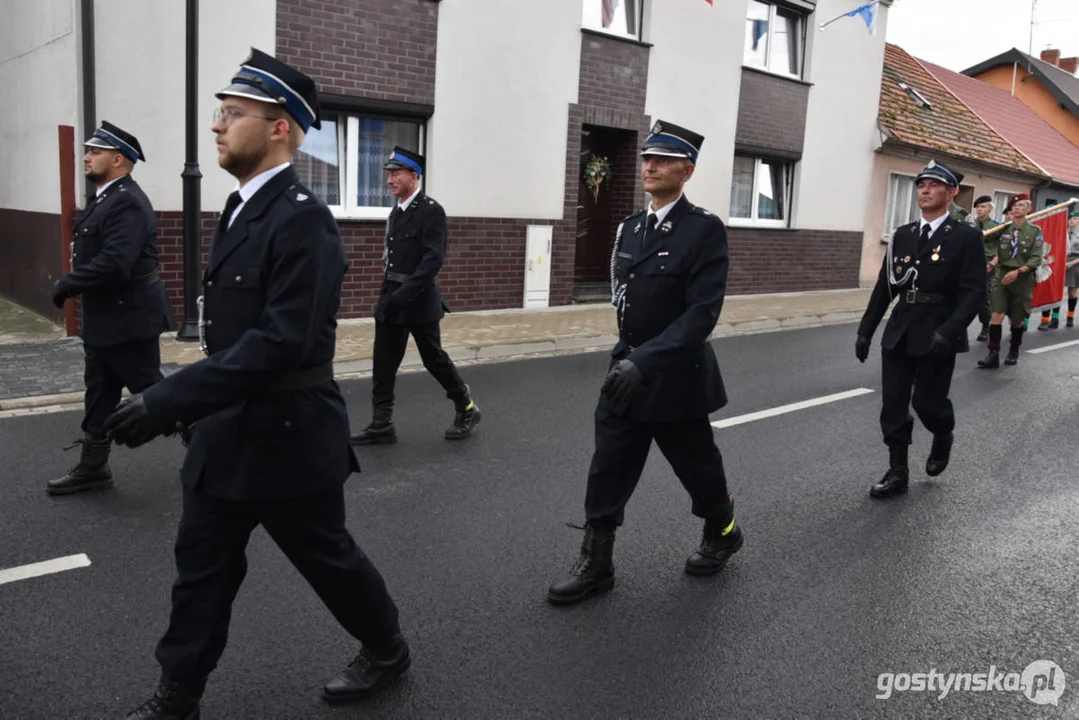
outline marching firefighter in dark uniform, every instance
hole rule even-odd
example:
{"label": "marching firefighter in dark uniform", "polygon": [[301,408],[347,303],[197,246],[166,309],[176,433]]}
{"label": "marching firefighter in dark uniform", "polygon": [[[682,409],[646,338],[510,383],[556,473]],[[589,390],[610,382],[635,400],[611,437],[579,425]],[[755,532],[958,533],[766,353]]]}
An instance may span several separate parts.
{"label": "marching firefighter in dark uniform", "polygon": [[425,158],[397,145],[385,164],[388,184],[396,201],[388,219],[383,254],[383,281],[375,312],[375,334],[372,373],[373,414],[371,423],[351,439],[357,445],[390,444],[397,442],[393,420],[395,379],[411,334],[424,366],[440,384],[455,406],[455,420],[444,436],[452,440],[467,438],[481,419],[481,413],[452,361],[441,346],[440,323],[446,309],[436,278],[444,262],[447,235],[445,210],[418,187],[425,168]]}
{"label": "marching firefighter in dark uniform", "polygon": [[992,219],[993,204],[991,196],[981,196],[975,200],[975,215],[967,218],[967,222],[983,233],[983,242],[985,253],[987,274],[989,281],[989,294],[983,307],[979,310],[978,318],[981,323],[981,329],[976,339],[980,343],[988,340],[991,315],[989,296],[991,296],[994,281],[995,269],[994,259],[996,258],[998,239],[995,235],[985,236],[985,232],[996,227],[1000,224]]}
{"label": "marching firefighter in dark uniform", "polygon": [[116,442],[135,447],[162,433],[190,433],[182,472],[183,509],[175,549],[178,576],[173,588],[171,622],[155,653],[163,672],[154,697],[128,715],[129,720],[160,720],[197,717],[205,682],[225,648],[231,607],[246,572],[245,548],[252,531],[260,524],[310,584],[341,625],[363,645],[358,658],[323,688],[327,702],[357,699],[378,690],[410,666],[409,650],[399,631],[398,612],[380,574],[346,530],[343,484],[359,466],[350,445],[347,408],[333,376],[335,323],[347,261],[335,220],[326,205],[301,183],[290,161],[310,127],[320,128],[318,97],[313,79],[256,49],[221,93],[212,130],[217,135],[218,163],[238,180],[215,232],[203,281],[200,328],[207,357],[124,401],[106,424]]}
{"label": "marching firefighter in dark uniform", "polygon": [[612,587],[614,581],[613,548],[615,533],[644,468],[651,445],[654,440],[692,499],[692,513],[704,520],[703,540],[685,564],[685,572],[699,576],[718,573],[743,543],[742,530],[735,520],[721,456],[708,417],[728,401],[710,337],[720,315],[726,292],[729,258],[726,230],[719,217],[691,203],[683,193],[684,184],[692,177],[703,137],[676,125],[658,121],[642,146],[642,185],[652,198],[649,208],[624,220],[617,231],[612,261],[612,302],[617,308],[619,333],[595,413],[595,449],[588,475],[585,504],[587,526],[579,557],[568,576],[550,586],[547,600],[556,605],[571,604]]}
{"label": "marching firefighter in dark uniform", "polygon": [[873,497],[886,497],[907,491],[909,480],[908,453],[914,422],[909,410],[911,405],[934,438],[926,465],[927,475],[939,476],[949,464],[955,421],[954,409],[948,397],[957,353],[968,351],[967,328],[985,301],[987,286],[982,235],[978,231],[948,215],[948,205],[959,189],[956,174],[942,164],[931,161],[916,177],[920,221],[902,226],[894,232],[877,281],[857,331],[856,356],[862,363],[867,359],[873,334],[893,300],[899,299],[882,335],[882,408],[880,418],[884,442],[889,449],[890,467],[884,477],[869,489]]}
{"label": "marching firefighter in dark uniform", "polygon": [[1010,200],[1008,208],[1011,218],[1003,230],[993,236],[997,241],[997,253],[992,263],[995,269],[992,294],[990,298],[992,314],[987,357],[978,361],[978,366],[984,369],[1000,368],[999,351],[1002,338],[1002,324],[1006,315],[1011,320],[1010,348],[1004,362],[1008,365],[1016,365],[1025,328],[1024,324],[1030,315],[1036,278],[1034,271],[1043,264],[1044,240],[1040,227],[1026,220],[1032,206],[1028,193],[1019,193]]}
{"label": "marching firefighter in dark uniform", "polygon": [[79,463],[65,475],[46,484],[49,495],[60,495],[113,485],[108,459],[111,443],[104,433],[104,422],[120,400],[124,387],[138,393],[163,377],[160,371],[160,334],[172,327],[172,314],[158,270],[156,219],[150,201],[131,175],[136,161],[145,160],[139,141],[133,135],[106,121],[85,144],[84,166],[86,177],[97,186],[96,193],[76,221],[72,251],[72,271],[54,283],[53,302],[60,309],[68,298],[82,297],[82,335],[85,357],[85,411],[82,427],[85,436],[71,446],[82,445]]}

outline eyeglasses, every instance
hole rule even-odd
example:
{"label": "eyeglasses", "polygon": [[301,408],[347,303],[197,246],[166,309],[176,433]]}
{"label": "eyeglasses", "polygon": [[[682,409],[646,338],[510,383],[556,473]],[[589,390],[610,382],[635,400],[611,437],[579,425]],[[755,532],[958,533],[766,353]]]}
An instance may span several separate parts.
{"label": "eyeglasses", "polygon": [[235,119],[243,117],[249,117],[262,119],[270,121],[275,121],[281,118],[248,114],[233,108],[217,107],[213,112],[213,123],[216,124],[220,123],[223,127],[228,127]]}

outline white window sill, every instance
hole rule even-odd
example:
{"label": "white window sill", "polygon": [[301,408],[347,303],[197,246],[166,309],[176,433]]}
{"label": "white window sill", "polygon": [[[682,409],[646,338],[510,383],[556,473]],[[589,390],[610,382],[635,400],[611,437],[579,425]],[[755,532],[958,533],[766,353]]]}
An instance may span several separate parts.
{"label": "white window sill", "polygon": [[808,85],[812,84],[803,79],[800,75],[793,74],[786,72],[775,71],[764,67],[760,67],[743,63],[743,68],[749,70],[764,74],[773,76],[784,79],[795,81],[802,84]]}
{"label": "white window sill", "polygon": [[390,207],[353,208],[347,210],[339,206],[331,206],[330,209],[335,219],[346,221],[385,221],[388,219],[391,209]]}
{"label": "white window sill", "polygon": [[755,220],[747,218],[733,218],[732,216],[727,224],[729,227],[752,228],[780,228],[785,229],[789,227],[785,220]]}

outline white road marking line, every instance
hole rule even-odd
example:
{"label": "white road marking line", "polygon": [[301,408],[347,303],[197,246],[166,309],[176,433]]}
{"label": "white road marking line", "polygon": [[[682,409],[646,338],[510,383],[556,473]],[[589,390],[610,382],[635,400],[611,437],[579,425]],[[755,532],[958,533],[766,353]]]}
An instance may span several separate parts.
{"label": "white road marking line", "polygon": [[1079,340],[1074,340],[1066,342],[1035,349],[1031,349],[1026,351],[1029,354],[1038,354],[1073,346],[1079,345]]}
{"label": "white road marking line", "polygon": [[26,565],[0,570],[0,585],[12,582],[89,566],[91,562],[86,554],[77,554]]}
{"label": "white road marking line", "polygon": [[873,393],[873,389],[865,388],[859,388],[851,390],[780,406],[769,409],[712,422],[713,427],[720,429],[768,418],[813,407]]}

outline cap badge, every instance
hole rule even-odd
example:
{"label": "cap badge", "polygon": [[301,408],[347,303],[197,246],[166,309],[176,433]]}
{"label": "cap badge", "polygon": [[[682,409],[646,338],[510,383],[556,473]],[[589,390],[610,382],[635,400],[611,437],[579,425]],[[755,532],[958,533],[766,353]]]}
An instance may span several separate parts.
{"label": "cap badge", "polygon": [[932,169],[936,167],[936,165],[935,160],[931,159],[927,165],[926,167],[929,169]]}

